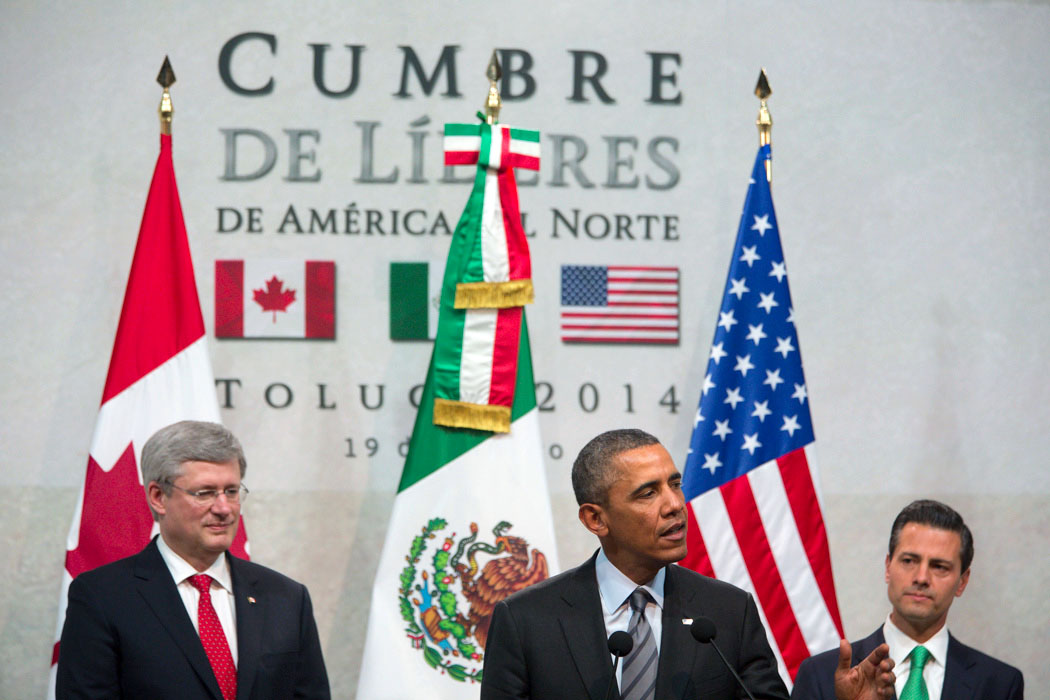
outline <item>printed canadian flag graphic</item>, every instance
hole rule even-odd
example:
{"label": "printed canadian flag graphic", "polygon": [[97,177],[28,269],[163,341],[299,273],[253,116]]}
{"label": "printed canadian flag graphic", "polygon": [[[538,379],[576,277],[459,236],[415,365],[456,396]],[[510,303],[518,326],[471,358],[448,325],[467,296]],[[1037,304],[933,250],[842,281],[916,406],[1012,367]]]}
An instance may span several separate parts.
{"label": "printed canadian flag graphic", "polygon": [[215,265],[215,333],[218,338],[290,338],[335,339],[335,263],[330,261],[310,261],[279,259],[248,259],[244,260],[216,260]]}

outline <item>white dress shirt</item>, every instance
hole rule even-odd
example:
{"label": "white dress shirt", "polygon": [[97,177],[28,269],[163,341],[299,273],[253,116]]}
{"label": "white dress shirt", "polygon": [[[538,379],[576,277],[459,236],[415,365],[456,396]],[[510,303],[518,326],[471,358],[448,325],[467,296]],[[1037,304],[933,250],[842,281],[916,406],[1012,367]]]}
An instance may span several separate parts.
{"label": "white dress shirt", "polygon": [[[607,637],[617,630],[627,632],[632,612],[630,605],[630,595],[639,586],[613,565],[605,555],[604,550],[600,550],[595,563],[596,577],[602,604],[605,628]],[[666,569],[662,567],[653,580],[641,586],[651,594],[653,600],[646,604],[645,615],[652,630],[658,654],[660,649],[662,628],[662,610],[664,602],[664,586],[666,575]],[[622,662],[617,668],[617,683],[620,683],[622,675]],[[616,657],[610,656],[614,661]]]}
{"label": "white dress shirt", "polygon": [[171,574],[194,628],[199,634],[198,621],[198,608],[200,593],[192,584],[189,579],[199,573],[207,574],[213,579],[210,590],[211,601],[228,643],[236,667],[238,659],[235,612],[231,573],[225,555],[220,555],[206,571],[199,572],[170,548],[161,536],[157,536],[157,545],[161,555]]}
{"label": "white dress shirt", "polygon": [[[895,688],[897,697],[900,697],[911,671],[911,661],[909,656],[918,643],[901,631],[888,616],[882,630],[889,649],[889,654],[895,665],[893,670],[896,676]],[[921,644],[931,653],[923,669],[923,678],[926,684],[930,700],[941,700],[945,674],[946,657],[949,638],[946,624],[932,638]]]}

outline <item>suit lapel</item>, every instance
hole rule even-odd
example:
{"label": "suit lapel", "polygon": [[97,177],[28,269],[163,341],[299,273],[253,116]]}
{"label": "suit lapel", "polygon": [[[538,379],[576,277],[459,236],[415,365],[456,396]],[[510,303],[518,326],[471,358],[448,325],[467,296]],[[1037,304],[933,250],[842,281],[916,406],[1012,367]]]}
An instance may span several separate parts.
{"label": "suit lapel", "polygon": [[949,632],[949,639],[945,669],[944,683],[941,696],[946,699],[971,698],[973,692],[971,678],[971,672],[974,662],[965,646],[955,640]]}
{"label": "suit lapel", "polygon": [[854,643],[851,652],[852,655],[851,664],[853,667],[863,661],[876,648],[885,642],[885,639],[881,625],[876,631],[867,637],[859,641]]}
{"label": "suit lapel", "polygon": [[184,655],[195,672],[216,700],[222,700],[222,696],[209,661],[168,568],[160,554],[155,539],[136,558],[134,570],[138,592],[165,628],[175,644]]}
{"label": "suit lapel", "polygon": [[604,618],[595,571],[595,555],[575,571],[563,595],[563,601],[568,609],[559,618],[566,644],[583,683],[592,700],[604,700],[602,694],[608,686],[612,668],[605,631]]}
{"label": "suit lapel", "polygon": [[235,604],[238,646],[238,680],[237,699],[242,700],[250,697],[260,658],[260,642],[262,635],[266,606],[269,602],[258,591],[258,581],[244,562],[227,553],[227,558],[230,565]]}
{"label": "suit lapel", "polygon": [[671,565],[666,567],[662,621],[661,641],[655,697],[660,698],[677,697],[675,688],[671,686],[673,678],[690,678],[699,645],[691,636],[689,625],[683,624],[682,620],[699,615],[701,611],[700,601],[693,600],[697,592],[680,584],[678,567]]}
{"label": "suit lapel", "polygon": [[[869,636],[855,642],[851,643],[851,667],[857,665],[863,661],[879,646],[885,642],[885,639],[882,625]],[[950,696],[941,696],[946,700],[951,700]],[[896,700],[896,692],[892,697]]]}

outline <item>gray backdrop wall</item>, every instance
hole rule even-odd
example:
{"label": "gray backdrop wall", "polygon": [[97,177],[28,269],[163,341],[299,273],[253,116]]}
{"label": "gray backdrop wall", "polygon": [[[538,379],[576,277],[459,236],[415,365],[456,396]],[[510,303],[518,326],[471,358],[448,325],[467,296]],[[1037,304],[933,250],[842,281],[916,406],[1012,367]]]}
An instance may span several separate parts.
{"label": "gray backdrop wall", "polygon": [[[471,120],[485,94],[484,66],[493,47],[529,53],[532,78],[515,81],[502,120],[542,131],[543,170],[519,193],[530,231],[537,301],[529,311],[536,371],[548,407],[541,420],[562,567],[580,561],[595,545],[576,522],[567,469],[584,440],[603,429],[631,423],[658,433],[679,460],[684,455],[756,141],[752,89],[760,65],[767,68],[773,88],[774,191],[808,378],[837,589],[848,635],[861,637],[887,613],[882,572],[887,527],[896,511],[915,496],[940,497],[961,510],[975,532],[977,551],[970,587],[953,609],[949,626],[960,638],[1023,668],[1033,698],[1050,694],[1050,672],[1041,658],[1048,636],[1050,552],[1050,416],[1043,351],[1050,342],[1046,184],[1050,7],[1043,2],[661,2],[608,4],[583,0],[573,3],[166,3],[6,4],[0,12],[0,138],[4,164],[0,177],[0,570],[0,697],[40,697],[45,692],[66,536],[81,481],[157,143],[157,70],[166,53],[175,67],[175,163],[217,379],[224,420],[246,444],[253,497],[245,508],[254,558],[310,585],[336,697],[354,697],[374,572],[414,413],[408,392],[423,379],[431,344],[390,341],[387,327],[389,262],[443,260],[449,243],[440,219],[454,226],[470,185],[442,182],[440,125]],[[221,341],[213,338],[213,260],[254,257],[335,260],[337,269],[337,341]],[[676,264],[682,269],[682,341],[668,348],[563,345],[558,330],[560,264]],[[360,211],[358,229],[308,233],[311,211],[342,215],[351,204]],[[359,48],[358,82],[350,95],[329,97],[314,84],[314,44],[326,44],[323,84],[334,93],[350,86],[352,45]],[[259,208],[259,233],[221,232],[220,208]],[[276,148],[272,171],[247,180],[265,161],[261,137],[239,137],[232,157],[226,146],[234,130],[260,131]],[[600,82],[609,102],[589,83],[574,84],[574,55],[592,72],[601,56],[608,67]],[[228,85],[219,68],[223,45],[249,31],[274,37],[246,41],[233,52]],[[417,210],[413,232],[392,233],[393,211]],[[428,79],[443,54],[449,59],[430,87],[405,65],[411,52]],[[634,238],[616,234],[617,215],[632,222]],[[234,91],[261,87],[273,78],[272,92],[252,97]],[[294,207],[304,232],[280,224]]]}

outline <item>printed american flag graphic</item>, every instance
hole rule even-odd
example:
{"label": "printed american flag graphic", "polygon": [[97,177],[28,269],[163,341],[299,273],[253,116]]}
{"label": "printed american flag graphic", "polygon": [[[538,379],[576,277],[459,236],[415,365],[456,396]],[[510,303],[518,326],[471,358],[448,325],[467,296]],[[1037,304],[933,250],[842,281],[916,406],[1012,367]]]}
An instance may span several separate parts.
{"label": "printed american flag graphic", "polygon": [[732,583],[754,594],[784,681],[790,686],[801,662],[813,653],[835,647],[843,632],[836,598],[813,451],[814,436],[787,273],[765,168],[770,146],[762,146],[755,161],[712,344],[684,471],[684,491],[689,504],[689,553],[682,565]]}
{"label": "printed american flag graphic", "polygon": [[679,271],[677,267],[597,265],[563,265],[561,269],[561,339],[567,343],[612,343],[679,344]]}

